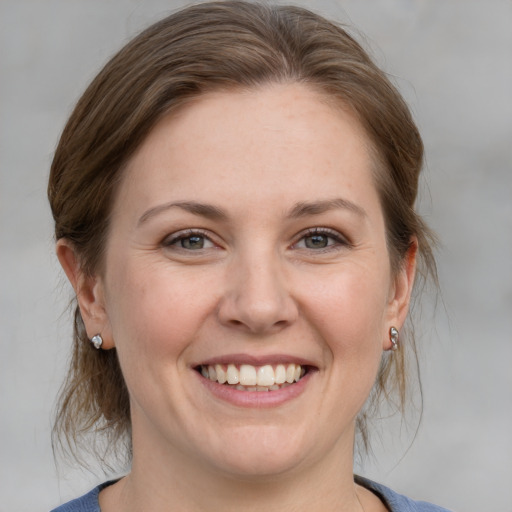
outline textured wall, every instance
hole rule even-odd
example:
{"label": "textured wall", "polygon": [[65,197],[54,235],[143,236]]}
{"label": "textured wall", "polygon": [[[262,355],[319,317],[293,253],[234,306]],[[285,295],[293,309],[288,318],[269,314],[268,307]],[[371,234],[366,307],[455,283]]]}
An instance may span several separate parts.
{"label": "textured wall", "polygon": [[[383,434],[383,447],[376,447],[376,460],[364,463],[364,473],[412,496],[427,499],[464,512],[511,511],[512,490],[512,272],[512,2],[505,0],[327,0],[301,3],[356,25],[367,37],[365,42],[385,69],[392,74],[412,106],[427,145],[427,167],[421,207],[443,243],[438,255],[444,304],[439,306],[435,323],[427,313],[422,324],[422,340],[425,405],[423,423],[411,448],[404,455],[413,433],[399,430],[394,438]],[[44,510],[85,490],[96,482],[96,476],[62,468],[59,479],[53,462],[50,441],[50,414],[68,354],[69,320],[65,310],[68,291],[53,255],[50,216],[45,197],[45,183],[55,143],[75,100],[103,62],[135,32],[186,1],[1,0],[0,7],[0,419],[0,511]],[[398,431],[401,424],[389,424]]]}

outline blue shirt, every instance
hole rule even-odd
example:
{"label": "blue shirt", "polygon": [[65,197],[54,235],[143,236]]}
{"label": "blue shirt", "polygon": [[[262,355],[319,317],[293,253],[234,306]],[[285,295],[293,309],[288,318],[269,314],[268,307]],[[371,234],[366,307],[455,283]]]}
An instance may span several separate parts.
{"label": "blue shirt", "polygon": [[[367,479],[357,476],[355,478],[356,483],[368,489],[378,496],[391,512],[449,512],[448,510],[426,502],[412,500],[402,495],[396,493],[390,489],[382,485]],[[114,482],[107,482],[98,486],[83,496],[58,507],[50,512],[101,512],[99,505],[98,498],[99,492]]]}

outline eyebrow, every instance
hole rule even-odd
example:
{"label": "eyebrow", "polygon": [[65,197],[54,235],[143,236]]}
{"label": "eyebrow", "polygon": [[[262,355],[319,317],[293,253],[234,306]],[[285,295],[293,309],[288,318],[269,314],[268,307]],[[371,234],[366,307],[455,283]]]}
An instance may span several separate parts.
{"label": "eyebrow", "polygon": [[367,215],[365,210],[358,205],[348,200],[341,198],[335,198],[335,199],[310,202],[300,202],[295,205],[287,216],[291,218],[296,218],[313,215],[318,215],[334,209],[343,209],[351,211],[361,217],[366,217]]}
{"label": "eyebrow", "polygon": [[191,201],[179,201],[177,202],[171,202],[153,207],[144,212],[142,216],[139,218],[138,225],[140,225],[147,221],[151,218],[170,209],[179,208],[194,214],[215,220],[227,220],[228,216],[223,210],[213,205]]}
{"label": "eyebrow", "polygon": [[[196,215],[202,216],[214,220],[227,221],[228,215],[225,211],[218,207],[210,204],[191,201],[179,201],[158,205],[149,209],[139,218],[138,225],[143,224],[153,217],[174,208],[179,208]],[[318,215],[334,209],[343,209],[348,210],[362,217],[366,217],[367,215],[364,209],[351,201],[341,198],[309,202],[299,202],[295,204],[287,215],[288,218],[298,218],[308,216]]]}

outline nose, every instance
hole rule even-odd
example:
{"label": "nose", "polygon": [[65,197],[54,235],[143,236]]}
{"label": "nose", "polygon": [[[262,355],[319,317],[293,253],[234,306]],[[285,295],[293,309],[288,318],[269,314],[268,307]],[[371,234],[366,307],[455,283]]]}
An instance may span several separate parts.
{"label": "nose", "polygon": [[252,256],[247,258],[238,258],[230,266],[226,280],[226,289],[220,302],[218,313],[220,323],[254,334],[269,334],[277,332],[292,324],[298,318],[298,307],[290,292],[289,283],[286,279],[279,256],[275,255]]}

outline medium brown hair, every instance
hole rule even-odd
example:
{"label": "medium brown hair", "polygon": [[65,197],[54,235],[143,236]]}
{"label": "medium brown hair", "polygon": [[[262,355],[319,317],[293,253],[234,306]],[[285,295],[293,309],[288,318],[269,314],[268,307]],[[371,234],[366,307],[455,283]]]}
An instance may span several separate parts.
{"label": "medium brown hair", "polygon": [[[69,240],[77,254],[84,273],[101,273],[112,205],[125,165],[160,119],[182,107],[191,99],[211,91],[253,88],[269,83],[302,83],[320,92],[327,98],[355,113],[372,143],[376,166],[375,179],[386,222],[387,240],[393,271],[399,269],[413,239],[417,239],[419,255],[427,272],[436,273],[429,232],[414,209],[423,157],[422,141],[408,108],[394,86],[345,29],[305,9],[291,6],[272,6],[240,1],[201,3],[180,11],[151,26],[131,41],[109,61],[89,86],[77,104],[63,132],[52,163],[48,189],[48,195],[55,223],[55,237]],[[130,424],[129,398],[115,350],[95,350],[88,340],[78,306],[75,307],[74,346],[69,373],[61,394],[54,432],[72,448],[87,433],[102,430],[107,436],[107,445],[112,449],[120,439],[129,442]],[[397,408],[402,411],[406,401],[406,363],[409,352],[417,362],[414,338],[401,336],[401,351],[384,355],[367,412],[386,398],[397,397]],[[367,442],[366,412],[359,416],[358,425],[363,441]]]}

